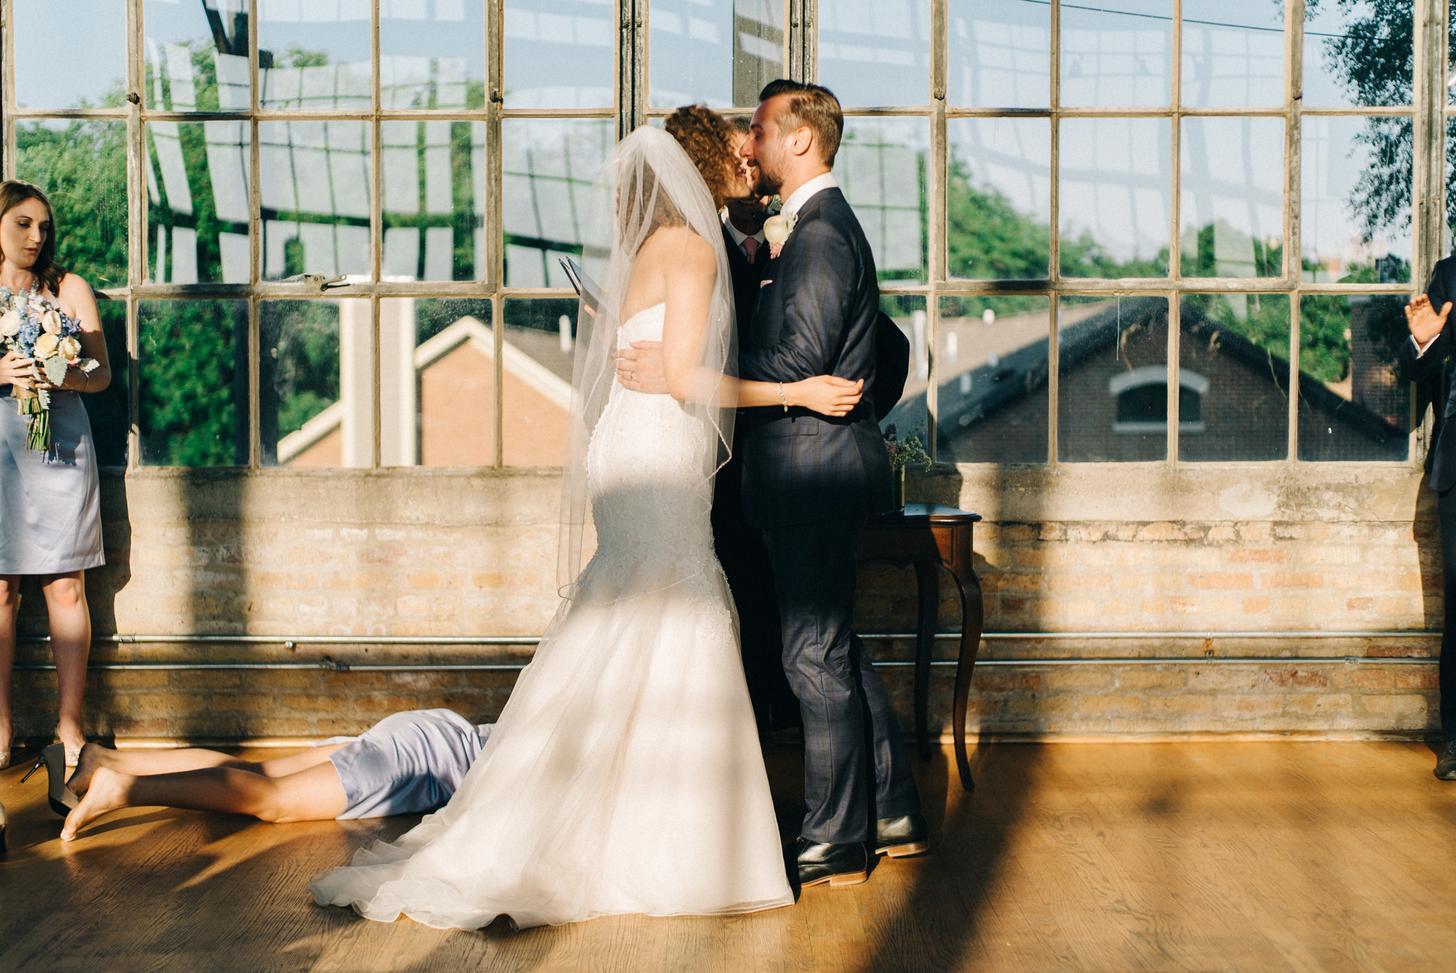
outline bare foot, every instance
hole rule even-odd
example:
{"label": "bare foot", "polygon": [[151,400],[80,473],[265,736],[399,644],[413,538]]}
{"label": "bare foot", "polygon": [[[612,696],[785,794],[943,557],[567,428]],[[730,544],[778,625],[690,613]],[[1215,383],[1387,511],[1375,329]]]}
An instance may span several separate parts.
{"label": "bare foot", "polygon": [[75,772],[67,779],[67,786],[79,796],[85,794],[97,769],[107,765],[107,757],[111,751],[97,743],[88,743],[82,748]]}
{"label": "bare foot", "polygon": [[91,778],[88,790],[77,806],[67,815],[61,833],[61,840],[73,841],[79,830],[106,813],[127,806],[129,792],[133,777],[102,766],[96,768]]}

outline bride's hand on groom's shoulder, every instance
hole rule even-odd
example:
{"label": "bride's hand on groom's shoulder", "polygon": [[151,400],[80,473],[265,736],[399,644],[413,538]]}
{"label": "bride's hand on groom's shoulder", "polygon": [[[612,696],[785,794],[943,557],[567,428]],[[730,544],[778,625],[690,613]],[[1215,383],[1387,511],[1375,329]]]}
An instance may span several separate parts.
{"label": "bride's hand on groom's shoulder", "polygon": [[638,341],[617,352],[615,364],[619,382],[628,389],[647,394],[667,394],[668,388],[663,364],[661,343],[654,341]]}
{"label": "bride's hand on groom's shoulder", "polygon": [[852,381],[829,375],[821,375],[785,386],[787,403],[804,407],[821,414],[832,417],[843,417],[853,410],[863,395],[864,379]]}

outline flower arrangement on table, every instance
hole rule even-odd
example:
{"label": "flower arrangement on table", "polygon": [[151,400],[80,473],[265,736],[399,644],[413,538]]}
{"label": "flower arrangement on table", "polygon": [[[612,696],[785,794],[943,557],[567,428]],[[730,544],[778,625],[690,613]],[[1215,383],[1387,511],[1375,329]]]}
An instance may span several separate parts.
{"label": "flower arrangement on table", "polygon": [[[51,300],[33,290],[15,291],[0,287],[0,354],[14,352],[21,357],[34,359],[35,378],[58,387],[64,382],[68,368],[75,366],[88,375],[100,365],[96,359],[81,357],[80,322],[66,314]],[[30,417],[26,440],[27,449],[44,452],[49,451],[51,443],[50,408],[50,389],[24,389],[12,386],[11,395],[15,399],[18,414]]]}
{"label": "flower arrangement on table", "polygon": [[918,435],[910,434],[902,438],[898,436],[896,428],[893,424],[884,429],[884,442],[889,457],[895,494],[895,506],[902,509],[905,502],[905,472],[908,467],[915,466],[921,469],[929,469],[932,461]]}

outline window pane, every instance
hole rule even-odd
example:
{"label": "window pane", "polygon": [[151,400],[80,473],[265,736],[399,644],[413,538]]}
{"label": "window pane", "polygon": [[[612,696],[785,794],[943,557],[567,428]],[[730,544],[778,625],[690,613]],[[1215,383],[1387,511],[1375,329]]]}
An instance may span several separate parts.
{"label": "window pane", "polygon": [[138,304],[139,433],[142,462],[147,465],[194,467],[244,466],[248,459],[248,397],[247,301],[236,300],[191,300],[183,301],[143,301]]}
{"label": "window pane", "polygon": [[504,462],[507,466],[561,466],[566,452],[570,407],[573,343],[578,304],[577,299],[507,300],[504,311],[506,327],[501,367]]}
{"label": "window pane", "polygon": [[35,183],[47,193],[55,210],[58,263],[86,278],[95,289],[126,286],[128,279],[128,247],[126,123],[97,120],[68,121],[18,122],[15,129],[17,150],[16,177]]}
{"label": "window pane", "polygon": [[1298,457],[1302,460],[1405,460],[1409,452],[1410,384],[1397,379],[1394,366],[1399,346],[1408,336],[1402,310],[1404,299],[1397,295],[1318,296],[1304,295],[1300,303],[1300,377],[1298,423]]}
{"label": "window pane", "polygon": [[485,104],[484,81],[485,3],[464,1],[425,3],[414,0],[382,0],[380,7],[380,73],[381,103],[384,108],[478,108]]}
{"label": "window pane", "polygon": [[283,110],[368,110],[371,105],[371,19],[369,3],[303,3],[298,0],[258,0],[259,22],[258,28],[260,103],[264,108]]}
{"label": "window pane", "polygon": [[1410,280],[1411,244],[1412,120],[1398,117],[1304,117],[1302,131],[1302,191],[1301,226],[1304,279],[1314,281],[1385,282]]}
{"label": "window pane", "polygon": [[948,265],[951,276],[984,279],[1043,279],[1049,276],[1050,216],[1050,127],[1046,119],[974,119],[948,120],[947,227]]}
{"label": "window pane", "polygon": [[263,274],[266,279],[280,279],[302,273],[368,277],[371,270],[370,247],[370,194],[372,186],[372,142],[368,123],[347,121],[267,122],[259,124]]}
{"label": "window pane", "polygon": [[504,0],[504,48],[505,106],[515,108],[605,108],[614,105],[616,6],[615,0],[575,0],[567,5],[555,0]]}
{"label": "window pane", "polygon": [[691,0],[652,0],[649,20],[650,104],[667,107],[690,103],[703,103],[713,107],[755,106],[762,87],[770,81],[788,75],[785,63],[786,35],[786,6],[783,0],[728,0],[720,4],[705,4]]}
{"label": "window pane", "polygon": [[942,298],[938,326],[939,353],[937,363],[939,425],[937,460],[944,462],[1042,463],[1047,461],[1048,421],[1048,370],[1049,300],[1044,297],[995,297]]}
{"label": "window pane", "polygon": [[111,374],[110,384],[104,391],[83,394],[81,398],[87,412],[92,431],[98,465],[102,467],[125,467],[127,463],[127,439],[130,427],[128,385],[128,355],[126,343],[126,303],[121,300],[102,300],[97,303],[104,332]]}
{"label": "window pane", "polygon": [[1284,192],[1284,128],[1282,119],[1256,118],[1184,118],[1181,143],[1181,271],[1184,277],[1261,277],[1282,275]]}
{"label": "window pane", "polygon": [[1097,297],[1064,297],[1059,307],[1059,459],[1065,462],[1162,460],[1166,457],[1167,333],[1167,301],[1163,298]]}
{"label": "window pane", "polygon": [[360,298],[334,301],[271,301],[260,304],[260,453],[262,465],[301,468],[367,467],[372,465],[373,394],[374,384],[369,302]]}
{"label": "window pane", "polygon": [[1286,295],[1252,294],[1189,294],[1181,301],[1179,458],[1188,461],[1279,460],[1287,457],[1288,390],[1290,344],[1289,299]]}
{"label": "window pane", "polygon": [[[381,465],[388,466],[491,466],[495,464],[496,436],[494,419],[496,378],[494,338],[491,301],[399,298],[380,302],[380,352]],[[570,352],[565,355],[569,385]]]}
{"label": "window pane", "polygon": [[1169,213],[1171,207],[1170,124],[1167,119],[1113,118],[1061,120],[1060,163],[1060,272],[1069,277],[1110,277],[1163,276],[1168,273]]}
{"label": "window pane", "polygon": [[925,298],[917,296],[882,296],[880,302],[881,310],[893,319],[910,344],[909,370],[900,400],[881,423],[882,432],[887,435],[893,432],[902,441],[913,435],[929,453],[927,389],[929,373],[928,328]]}
{"label": "window pane", "polygon": [[930,4],[921,0],[820,0],[818,7],[819,82],[830,88],[845,106],[889,106],[926,104],[929,100],[929,63],[931,43]]}
{"label": "window pane", "polygon": [[147,124],[148,254],[148,281],[187,284],[201,282],[247,283],[250,279],[249,208],[250,129],[246,122],[216,121],[186,123],[158,122]]}
{"label": "window pane", "polygon": [[390,280],[465,280],[484,276],[484,202],[486,126],[478,122],[425,121],[381,123],[384,193],[382,274]]}
{"label": "window pane", "polygon": [[1061,9],[1060,98],[1064,106],[1164,106],[1170,104],[1170,90],[1173,5],[1171,0],[1102,0],[1094,5],[1064,4]]}
{"label": "window pane", "polygon": [[613,144],[612,123],[606,120],[507,119],[503,124],[503,213],[505,282],[512,287],[570,286],[559,264],[559,256],[580,253],[590,211],[592,185]]}
{"label": "window pane", "polygon": [[1283,5],[1265,0],[1183,0],[1182,89],[1181,104],[1194,107],[1276,106],[1285,102],[1284,16]]}
{"label": "window pane", "polygon": [[184,3],[179,0],[146,0],[144,7],[146,73],[145,96],[148,107],[173,111],[247,110],[251,106],[248,49],[247,0],[209,0],[208,4]]}
{"label": "window pane", "polygon": [[1318,4],[1306,3],[1303,62],[1304,66],[1303,99],[1307,107],[1406,105],[1412,102],[1413,27],[1412,0],[1324,0]]}
{"label": "window pane", "polygon": [[880,281],[922,282],[927,278],[929,124],[924,119],[848,117],[833,173],[856,214],[871,245]]}
{"label": "window pane", "polygon": [[947,42],[949,104],[959,107],[1047,107],[1050,95],[1050,4],[1020,3],[987,4],[981,0],[950,0],[948,13],[949,27]]}
{"label": "window pane", "polygon": [[15,97],[17,106],[35,108],[114,107],[124,104],[126,89],[126,43],[117,41],[126,37],[126,5],[116,0],[14,0],[13,8]]}

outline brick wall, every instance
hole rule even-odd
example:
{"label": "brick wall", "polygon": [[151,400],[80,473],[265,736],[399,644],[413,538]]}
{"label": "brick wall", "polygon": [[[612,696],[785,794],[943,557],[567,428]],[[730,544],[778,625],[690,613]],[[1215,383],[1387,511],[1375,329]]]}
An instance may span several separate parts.
{"label": "brick wall", "polygon": [[[1017,470],[967,467],[912,481],[911,497],[953,503],[984,514],[976,544],[989,632],[1032,635],[988,638],[973,685],[971,726],[978,731],[1075,736],[1204,732],[1420,735],[1435,724],[1435,668],[1430,663],[1437,639],[1356,634],[1439,628],[1439,565],[1431,505],[1408,467],[1245,465],[1174,469],[1131,464]],[[127,738],[302,738],[352,731],[397,708],[445,704],[482,721],[497,713],[530,646],[431,644],[430,637],[539,635],[555,609],[557,478],[546,472],[410,471],[397,473],[135,474],[102,481],[108,567],[91,573],[88,585],[98,639],[88,699],[92,731]],[[908,571],[881,567],[862,571],[858,618],[866,632],[907,632],[914,622],[914,583]],[[21,734],[46,735],[54,715],[53,673],[21,670],[14,689]],[[871,643],[908,719],[910,644],[892,638]],[[465,663],[501,665],[490,671],[332,671],[315,667],[324,658],[346,665]],[[951,669],[941,667],[932,680],[932,726],[948,727]],[[45,631],[38,592],[23,604],[22,632]],[[959,614],[944,585],[942,629],[953,630]],[[45,645],[24,643],[22,663],[46,661]],[[271,665],[284,668],[195,670],[197,664]],[[364,636],[403,639],[398,645],[349,642]],[[940,640],[937,655],[952,660],[956,642]],[[198,636],[258,638],[256,642],[202,641]],[[113,633],[147,641],[116,644]],[[139,664],[180,668],[104,669]],[[1238,638],[1237,633],[1304,633]]]}

